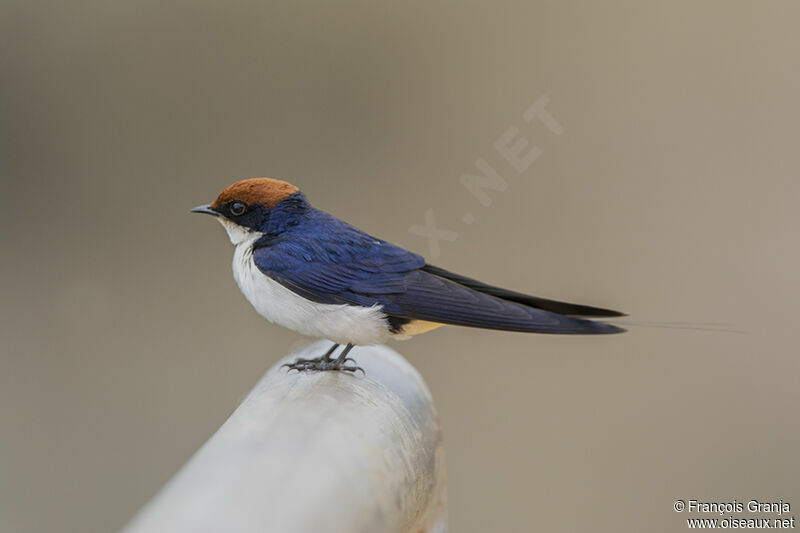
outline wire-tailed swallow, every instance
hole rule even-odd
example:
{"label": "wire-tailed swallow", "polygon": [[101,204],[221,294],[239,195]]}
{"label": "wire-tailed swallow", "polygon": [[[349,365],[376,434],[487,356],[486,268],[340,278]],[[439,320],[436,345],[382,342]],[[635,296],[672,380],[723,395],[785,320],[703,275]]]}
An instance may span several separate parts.
{"label": "wire-tailed swallow", "polygon": [[[267,178],[255,178],[240,181],[224,189],[213,203],[197,207],[190,211],[213,215],[222,224],[235,248],[233,263],[234,278],[247,299],[259,313],[269,320],[308,336],[326,338],[336,343],[326,354],[315,359],[300,359],[287,366],[297,370],[357,370],[347,355],[354,345],[380,344],[391,337],[404,338],[445,325],[454,325],[511,331],[556,334],[611,334],[625,331],[617,326],[574,317],[616,317],[625,315],[616,311],[535,297],[486,284],[429,264],[422,256],[372,236],[310,205],[298,188],[284,181]],[[335,361],[331,355],[339,344],[347,344]]]}

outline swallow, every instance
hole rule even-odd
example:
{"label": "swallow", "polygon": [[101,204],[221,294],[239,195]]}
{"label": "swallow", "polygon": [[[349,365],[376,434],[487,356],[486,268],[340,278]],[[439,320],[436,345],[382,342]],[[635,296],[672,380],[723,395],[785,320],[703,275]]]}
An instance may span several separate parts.
{"label": "swallow", "polygon": [[[234,247],[233,273],[240,290],[257,312],[270,321],[308,336],[326,338],[334,343],[328,352],[314,359],[299,359],[286,366],[297,371],[314,370],[362,371],[348,355],[353,346],[379,344],[390,338],[403,339],[446,325],[531,333],[585,335],[621,333],[626,330],[613,325],[578,317],[618,317],[626,315],[617,311],[536,297],[487,284],[429,264],[422,256],[368,234],[327,213],[312,207],[298,187],[282,180],[267,178],[254,178],[237,182],[224,189],[211,204],[195,207],[191,212],[212,215],[221,223]],[[346,348],[334,359],[335,348],[344,344]]]}

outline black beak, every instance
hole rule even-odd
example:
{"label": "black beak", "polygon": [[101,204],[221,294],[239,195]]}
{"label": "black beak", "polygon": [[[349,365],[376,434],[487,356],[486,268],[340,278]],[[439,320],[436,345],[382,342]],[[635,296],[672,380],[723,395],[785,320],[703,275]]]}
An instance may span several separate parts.
{"label": "black beak", "polygon": [[198,206],[190,210],[191,213],[200,213],[207,214],[215,216],[220,216],[220,214],[211,208],[210,204]]}

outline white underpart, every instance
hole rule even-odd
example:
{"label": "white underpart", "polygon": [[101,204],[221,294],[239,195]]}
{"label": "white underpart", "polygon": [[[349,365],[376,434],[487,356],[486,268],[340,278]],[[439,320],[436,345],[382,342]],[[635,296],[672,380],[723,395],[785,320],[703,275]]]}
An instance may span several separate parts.
{"label": "white underpart", "polygon": [[385,316],[378,305],[370,308],[343,304],[322,304],[311,301],[296,294],[265,275],[258,269],[253,260],[253,243],[264,235],[243,227],[222,218],[218,218],[235,247],[233,262],[233,274],[239,288],[257,312],[270,321],[308,336],[325,338],[340,344],[352,343],[359,345],[379,344],[384,342],[391,336]]}

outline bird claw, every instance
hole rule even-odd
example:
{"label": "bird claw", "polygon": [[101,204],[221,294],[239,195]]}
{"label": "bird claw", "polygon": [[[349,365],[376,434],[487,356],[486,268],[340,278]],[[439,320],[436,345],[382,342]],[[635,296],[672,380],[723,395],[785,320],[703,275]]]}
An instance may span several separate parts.
{"label": "bird claw", "polygon": [[326,359],[325,356],[312,359],[307,359],[299,358],[293,362],[281,365],[281,368],[286,367],[290,370],[295,370],[299,372],[308,371],[341,371],[354,373],[360,371],[365,375],[364,369],[359,366],[353,365],[348,366],[345,363],[349,361],[355,363],[352,358],[347,358],[338,365],[336,360]]}
{"label": "bird claw", "polygon": [[[337,370],[343,371],[350,372],[354,373],[360,370],[365,377],[366,374],[363,368],[359,366],[343,366]],[[351,359],[350,358],[351,361],[356,362]]]}
{"label": "bird claw", "polygon": [[322,356],[317,358],[311,359],[298,358],[292,364],[286,363],[282,365],[282,367],[300,364],[306,364],[315,363],[321,361],[329,361],[329,359],[324,359],[326,357]]}

